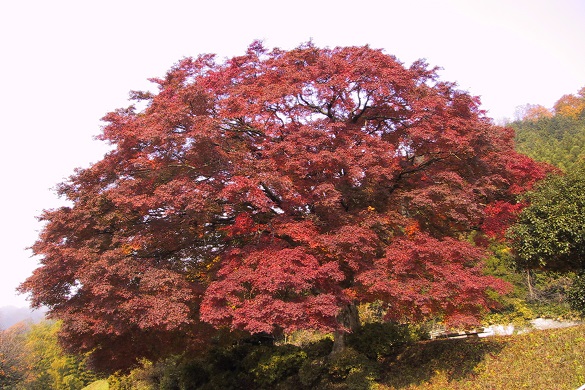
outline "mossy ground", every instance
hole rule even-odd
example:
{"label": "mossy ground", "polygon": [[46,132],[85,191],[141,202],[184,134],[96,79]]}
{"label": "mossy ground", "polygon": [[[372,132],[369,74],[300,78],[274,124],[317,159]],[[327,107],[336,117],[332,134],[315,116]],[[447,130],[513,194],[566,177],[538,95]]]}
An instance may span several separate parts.
{"label": "mossy ground", "polygon": [[439,340],[425,341],[409,346],[396,357],[382,363],[383,377],[380,381],[379,389],[403,389],[407,390],[432,389],[442,390],[455,389],[514,389],[531,388],[560,390],[577,388],[585,383],[585,325],[562,329],[535,331],[526,334],[482,339]]}

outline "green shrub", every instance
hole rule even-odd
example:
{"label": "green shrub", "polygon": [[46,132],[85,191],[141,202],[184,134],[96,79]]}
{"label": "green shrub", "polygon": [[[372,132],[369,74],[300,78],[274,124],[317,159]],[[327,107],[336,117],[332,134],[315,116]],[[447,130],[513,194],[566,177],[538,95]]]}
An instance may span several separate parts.
{"label": "green shrub", "polygon": [[180,365],[178,370],[178,374],[177,376],[180,389],[194,389],[198,388],[208,382],[209,382],[209,373],[207,368],[204,362],[198,359],[199,360],[187,360]]}
{"label": "green shrub", "polygon": [[151,362],[145,359],[146,360],[141,361],[140,366],[134,369],[127,374],[118,372],[109,376],[107,380],[110,390],[153,390],[157,389],[157,382],[156,377],[157,367]]}
{"label": "green shrub", "polygon": [[320,358],[306,360],[301,366],[299,370],[299,379],[301,384],[306,388],[315,388],[316,384],[325,376],[326,368],[326,360],[325,356]]}
{"label": "green shrub", "polygon": [[322,339],[318,341],[313,342],[303,346],[302,348],[307,354],[309,359],[315,359],[327,356],[332,351],[333,345],[333,339],[328,337]]}
{"label": "green shrub", "polygon": [[345,348],[343,351],[326,357],[322,357],[314,360],[306,360],[301,367],[299,371],[299,381],[306,389],[369,389],[375,384],[375,380],[379,377],[379,368],[376,362],[369,360],[366,356],[351,348]]}
{"label": "green shrub", "polygon": [[274,388],[275,384],[283,382],[288,378],[297,374],[301,366],[307,358],[307,353],[303,351],[298,347],[290,345],[286,345],[281,347],[273,349],[272,353],[264,353],[256,363],[254,367],[250,371],[254,378],[254,382],[258,388]]}
{"label": "green shrub", "polygon": [[407,344],[426,338],[428,333],[423,326],[417,327],[410,325],[387,322],[385,323],[369,323],[364,325],[357,331],[348,335],[347,338],[348,345],[360,353],[371,359],[377,359],[394,354],[400,346]]}
{"label": "green shrub", "polygon": [[377,364],[369,360],[366,356],[351,348],[346,348],[343,351],[333,355],[329,359],[327,371],[329,378],[333,383],[346,382],[356,383],[357,382],[369,383],[377,377]]}
{"label": "green shrub", "polygon": [[567,299],[572,309],[578,312],[582,315],[585,315],[585,273],[581,273],[581,274],[575,277],[571,286],[568,291],[567,295]]}
{"label": "green shrub", "polygon": [[[290,344],[277,346],[244,344],[216,346],[199,357],[175,356],[154,364],[146,361],[141,366],[127,375],[114,375],[109,378],[110,388],[114,390],[177,390],[198,389],[202,390],[227,389],[277,389],[281,390],[322,389],[365,389],[370,387],[378,376],[378,366],[376,360],[371,360],[364,354],[351,347],[331,356],[333,341],[329,338],[324,338],[318,341],[307,344],[301,347]],[[369,325],[363,343],[369,338],[373,340],[377,337],[378,333],[370,331],[377,325]],[[409,331],[401,328],[403,339]],[[365,350],[367,346],[357,343],[358,347]],[[391,328],[386,324],[386,330]]]}
{"label": "green shrub", "polygon": [[535,314],[531,307],[527,305],[525,300],[517,298],[510,298],[501,301],[502,305],[497,311],[493,311],[484,317],[484,321],[486,325],[501,324],[513,324],[519,326],[527,326],[531,319],[535,318]]}
{"label": "green shrub", "polygon": [[247,366],[253,359],[247,356],[256,349],[264,350],[269,347],[261,346],[254,346],[247,344],[240,345],[226,346],[213,348],[205,357],[206,367],[209,380],[203,388],[208,389],[226,389],[253,388],[253,378]]}

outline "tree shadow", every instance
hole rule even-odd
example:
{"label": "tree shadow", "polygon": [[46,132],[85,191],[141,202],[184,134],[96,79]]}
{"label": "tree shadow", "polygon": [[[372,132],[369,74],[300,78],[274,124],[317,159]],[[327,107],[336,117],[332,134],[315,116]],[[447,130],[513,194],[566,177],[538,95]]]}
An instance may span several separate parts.
{"label": "tree shadow", "polygon": [[505,347],[506,342],[500,339],[464,338],[466,339],[444,339],[424,341],[411,345],[406,346],[395,355],[387,357],[382,364],[384,375],[381,382],[388,386],[398,389],[430,381],[438,372],[444,373],[450,381],[472,378],[475,374],[474,369],[488,356],[497,354]]}

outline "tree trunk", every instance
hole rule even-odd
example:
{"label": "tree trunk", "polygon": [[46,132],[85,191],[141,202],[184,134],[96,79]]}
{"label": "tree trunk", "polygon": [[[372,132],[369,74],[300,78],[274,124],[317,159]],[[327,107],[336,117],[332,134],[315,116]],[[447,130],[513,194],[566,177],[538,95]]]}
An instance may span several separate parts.
{"label": "tree trunk", "polygon": [[340,313],[337,318],[338,322],[342,329],[339,329],[334,332],[334,342],[332,350],[331,355],[341,352],[345,349],[345,337],[347,333],[355,331],[359,329],[361,325],[359,318],[359,312],[357,306],[353,303],[347,305],[342,308]]}
{"label": "tree trunk", "polygon": [[529,292],[529,298],[531,301],[535,299],[533,287],[532,285],[531,270],[526,270],[527,278],[527,284]]}

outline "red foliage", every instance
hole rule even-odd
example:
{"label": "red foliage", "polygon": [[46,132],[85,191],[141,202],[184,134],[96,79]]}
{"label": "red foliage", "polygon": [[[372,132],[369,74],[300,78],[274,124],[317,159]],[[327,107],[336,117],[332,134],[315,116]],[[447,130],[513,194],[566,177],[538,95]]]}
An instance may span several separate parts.
{"label": "red foliage", "polygon": [[261,250],[244,248],[232,251],[226,258],[221,269],[216,276],[220,279],[210,284],[201,306],[201,316],[203,320],[218,325],[227,325],[235,329],[243,329],[252,333],[263,332],[271,333],[279,328],[289,331],[300,329],[314,329],[333,330],[341,298],[338,292],[338,283],[343,280],[343,275],[336,262],[320,263],[318,259],[305,251],[302,247],[290,248],[282,241],[279,245],[269,244]]}
{"label": "red foliage", "polygon": [[492,289],[501,293],[508,291],[507,283],[493,277],[483,275],[481,265],[484,254],[482,250],[466,242],[447,237],[443,239],[434,238],[424,233],[420,233],[409,237],[402,237],[395,240],[388,247],[385,256],[377,259],[371,269],[359,275],[358,279],[372,297],[389,303],[388,318],[399,321],[423,319],[433,315],[441,314],[449,325],[477,325],[478,316],[485,308],[490,306],[490,302],[485,293],[486,289]]}
{"label": "red foliage", "polygon": [[544,169],[514,151],[512,131],[492,124],[479,108],[479,100],[440,80],[421,60],[406,68],[393,57],[368,47],[318,48],[309,43],[291,51],[267,50],[256,41],[244,55],[217,64],[212,55],[182,60],[160,80],[158,94],[134,92],[134,97],[148,104],[141,113],[132,108],[108,113],[102,137],[115,148],[99,162],[76,173],[58,190],[72,205],[44,213],[45,228],[33,248],[42,264],[20,289],[31,293],[33,306],[48,305],[53,316],[64,319],[62,338],[67,346],[77,351],[94,351],[97,363],[120,368],[143,355],[151,357],[195,345],[206,323],[254,332],[306,328],[331,330],[344,328],[337,320],[341,306],[383,298],[391,318],[412,319],[442,315],[455,322],[474,317],[487,305],[486,288],[503,289],[498,281],[480,275],[482,252],[461,239],[484,223],[486,213],[499,204],[514,204],[515,195],[543,176]]}
{"label": "red foliage", "polygon": [[482,225],[482,231],[492,238],[503,239],[505,235],[507,228],[511,226],[516,220],[518,215],[526,205],[522,203],[517,203],[513,204],[503,201],[498,201],[488,205],[485,209],[486,216]]}

